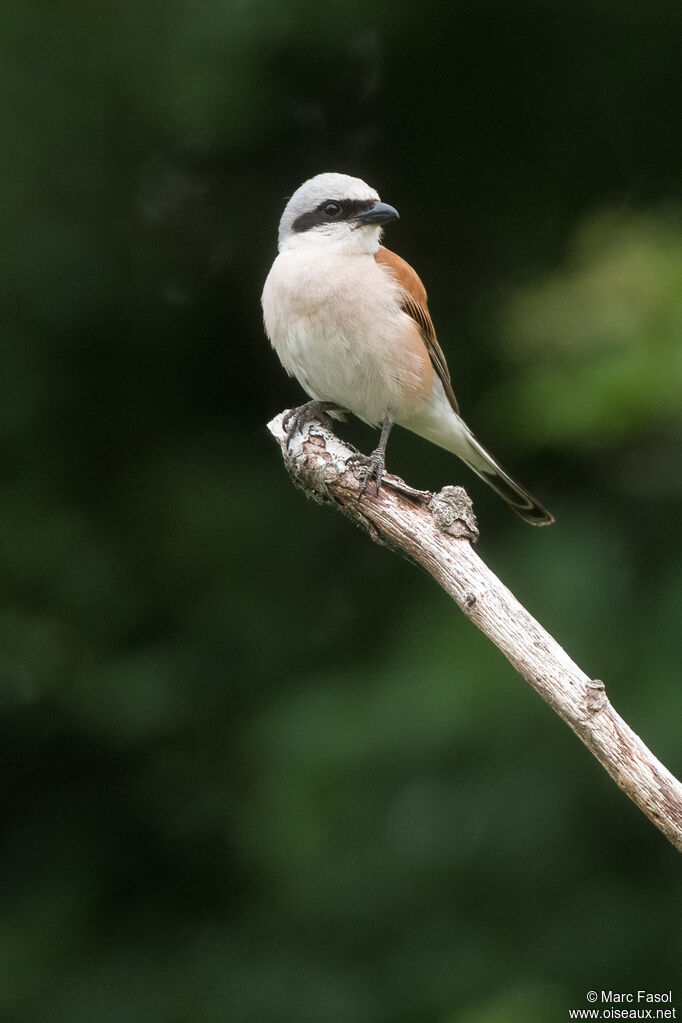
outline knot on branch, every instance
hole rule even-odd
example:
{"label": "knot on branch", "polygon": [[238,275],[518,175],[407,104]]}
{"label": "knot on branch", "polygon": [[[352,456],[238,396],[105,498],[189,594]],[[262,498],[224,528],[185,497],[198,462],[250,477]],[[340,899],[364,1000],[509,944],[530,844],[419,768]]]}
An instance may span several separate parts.
{"label": "knot on branch", "polygon": [[605,687],[603,681],[599,679],[586,682],[587,693],[586,698],[586,706],[589,713],[594,714],[602,710],[609,702],[605,691]]}
{"label": "knot on branch", "polygon": [[465,490],[460,486],[447,485],[438,493],[433,495],[429,503],[429,507],[435,519],[437,526],[444,532],[455,537],[468,539],[475,543],[478,538],[479,534],[476,518],[474,514],[472,502]]}

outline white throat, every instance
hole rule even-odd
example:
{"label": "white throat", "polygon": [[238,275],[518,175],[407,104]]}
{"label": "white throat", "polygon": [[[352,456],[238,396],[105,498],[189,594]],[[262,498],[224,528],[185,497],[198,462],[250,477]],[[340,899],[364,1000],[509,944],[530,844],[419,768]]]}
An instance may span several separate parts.
{"label": "white throat", "polygon": [[299,233],[291,232],[281,239],[279,245],[280,252],[308,249],[317,249],[326,253],[333,253],[345,255],[356,254],[375,254],[380,247],[382,232],[381,225],[360,225],[349,223],[336,223],[317,227],[311,230]]}

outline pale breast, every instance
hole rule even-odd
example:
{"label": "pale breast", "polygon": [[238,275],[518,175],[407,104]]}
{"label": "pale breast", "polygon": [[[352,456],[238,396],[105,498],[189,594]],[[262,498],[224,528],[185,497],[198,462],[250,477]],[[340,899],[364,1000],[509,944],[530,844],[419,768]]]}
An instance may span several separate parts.
{"label": "pale breast", "polygon": [[312,397],[336,402],[369,423],[381,422],[388,409],[397,419],[420,408],[432,393],[433,370],[425,345],[413,320],[402,311],[397,283],[375,261],[372,255],[340,255],[311,257],[310,253],[284,252],[277,257],[265,285],[262,302],[267,333],[286,370],[297,379]]}

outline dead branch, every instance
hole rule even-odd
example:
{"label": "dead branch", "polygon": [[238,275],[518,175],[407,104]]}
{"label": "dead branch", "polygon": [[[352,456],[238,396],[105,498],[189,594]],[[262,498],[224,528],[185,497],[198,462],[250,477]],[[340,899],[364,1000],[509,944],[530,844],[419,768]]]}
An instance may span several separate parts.
{"label": "dead branch", "polygon": [[424,567],[452,597],[467,617],[494,643],[532,687],[574,731],[620,787],[678,850],[682,851],[682,785],[654,756],[609,703],[602,680],[591,680],[516,599],[471,548],[479,535],[470,500],[462,487],[446,487],[437,494],[414,490],[397,477],[386,473],[380,493],[375,496],[373,484],[359,501],[358,470],[345,465],[354,450],[314,420],[287,445],[280,414],[268,424],[271,433],[280,445],[287,469],[294,483],[317,502],[333,504],[357,524],[363,527],[374,541],[397,550]]}

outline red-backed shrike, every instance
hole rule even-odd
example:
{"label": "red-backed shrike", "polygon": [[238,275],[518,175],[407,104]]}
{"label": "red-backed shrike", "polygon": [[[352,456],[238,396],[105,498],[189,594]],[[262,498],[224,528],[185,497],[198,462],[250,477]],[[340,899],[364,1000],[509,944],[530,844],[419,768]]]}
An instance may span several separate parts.
{"label": "red-backed shrike", "polygon": [[527,522],[538,526],[553,523],[553,517],[527,490],[513,480],[471,432],[459,414],[446,361],[437,340],[423,284],[409,264],[380,244],[383,224],[398,218],[398,211],[380,201],[377,192],[360,179],[337,173],[322,173],[305,182],[288,201],[279,225],[279,251],[265,283],[262,300],[266,332],[286,371],[295,377],[313,400],[290,413],[285,424],[290,439],[308,418],[330,416],[340,419],[346,410],[373,426],[381,425],[381,441],[371,456],[352,456],[363,467],[362,492],[373,478],[378,493],[384,471],[386,442],[394,422],[456,454]]}

